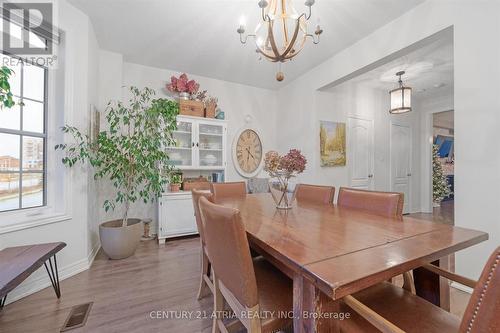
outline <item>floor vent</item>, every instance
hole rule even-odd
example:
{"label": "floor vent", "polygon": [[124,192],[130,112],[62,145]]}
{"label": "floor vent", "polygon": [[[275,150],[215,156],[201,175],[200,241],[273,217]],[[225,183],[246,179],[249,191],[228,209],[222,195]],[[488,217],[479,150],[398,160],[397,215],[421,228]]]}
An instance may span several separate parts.
{"label": "floor vent", "polygon": [[71,309],[70,313],[63,326],[60,332],[68,331],[72,329],[81,327],[85,325],[86,321],[91,309],[93,302],[88,303],[75,306]]}

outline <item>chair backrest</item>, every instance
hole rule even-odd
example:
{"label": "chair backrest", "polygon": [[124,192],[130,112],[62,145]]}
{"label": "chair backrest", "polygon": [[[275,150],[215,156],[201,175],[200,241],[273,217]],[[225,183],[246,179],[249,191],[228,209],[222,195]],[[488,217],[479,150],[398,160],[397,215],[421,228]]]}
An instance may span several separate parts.
{"label": "chair backrest", "polygon": [[269,186],[269,179],[267,178],[251,178],[249,179],[248,180],[248,193],[253,193],[251,194],[260,193],[267,193],[270,191]]}
{"label": "chair backrest", "polygon": [[207,198],[201,197],[199,201],[200,210],[205,232],[207,254],[218,280],[233,294],[242,305],[249,307],[253,307],[258,304],[258,297],[256,280],[246,232],[239,211],[235,209],[221,206],[209,202]]}
{"label": "chair backrest", "polygon": [[462,320],[460,328],[460,332],[474,333],[491,332],[500,332],[500,247],[498,247],[489,258],[484,268],[477,284],[472,294]]}
{"label": "chair backrest", "polygon": [[335,192],[335,188],[330,186],[326,186],[303,184],[299,184],[296,190],[296,198],[298,202],[309,202],[321,204],[333,204],[333,200]]}
{"label": "chair backrest", "polygon": [[202,244],[204,245],[206,244],[204,236],[204,230],[201,218],[199,206],[199,201],[201,197],[206,197],[210,202],[212,199],[213,194],[208,192],[207,192],[194,189],[192,191],[192,198],[194,210],[194,213],[197,226],[198,232],[200,236]]}
{"label": "chair backrest", "polygon": [[383,192],[363,190],[340,187],[337,203],[338,206],[352,208],[362,210],[374,214],[387,217],[391,217],[402,218],[404,198],[404,193],[388,192]]}
{"label": "chair backrest", "polygon": [[210,191],[213,193],[215,201],[222,198],[235,197],[242,197],[247,194],[246,189],[246,185],[244,181],[240,182],[236,182],[218,183],[210,183]]}

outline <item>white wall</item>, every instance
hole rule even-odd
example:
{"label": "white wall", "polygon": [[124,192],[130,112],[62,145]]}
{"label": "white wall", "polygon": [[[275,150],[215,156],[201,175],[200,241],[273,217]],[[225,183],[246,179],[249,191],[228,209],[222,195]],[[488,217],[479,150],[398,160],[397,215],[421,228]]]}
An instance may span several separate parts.
{"label": "white wall", "polygon": [[[61,47],[59,57],[64,58],[59,69],[49,71],[49,75],[56,76],[63,78],[58,84],[59,90],[50,92],[54,94],[63,101],[49,105],[49,117],[54,115],[62,123],[48,128],[48,154],[55,154],[53,149],[54,143],[59,143],[60,131],[59,127],[64,121],[83,129],[87,128],[89,104],[96,102],[97,90],[92,84],[97,75],[97,43],[89,21],[86,15],[64,1],[59,1],[57,8],[59,28],[64,31],[63,45]],[[48,170],[49,181],[57,178],[59,182],[67,174],[66,191],[63,196],[68,200],[67,211],[60,212],[68,216],[55,222],[16,231],[0,234],[0,248],[30,244],[61,241],[68,244],[58,255],[59,277],[63,279],[88,268],[96,249],[95,225],[89,226],[87,222],[90,217],[95,214],[94,206],[88,198],[92,196],[91,187],[87,184],[88,176],[86,168],[77,167],[71,170],[65,169],[59,165]],[[12,292],[8,295],[7,303],[51,285],[43,266]]]}
{"label": "white wall", "polygon": [[454,30],[454,95],[456,150],[455,225],[489,232],[491,240],[461,252],[457,256],[457,272],[476,278],[490,253],[500,242],[500,229],[496,209],[500,203],[497,191],[500,184],[500,146],[491,144],[498,141],[497,129],[500,125],[500,96],[498,92],[498,78],[500,74],[500,3],[492,0],[474,1],[457,0],[458,1],[428,1],[401,16],[303,75],[279,91],[279,104],[281,113],[279,119],[281,131],[278,137],[278,147],[296,146],[300,148],[306,145],[301,139],[315,134],[315,126],[309,115],[317,109],[314,91],[324,86],[451,26]]}

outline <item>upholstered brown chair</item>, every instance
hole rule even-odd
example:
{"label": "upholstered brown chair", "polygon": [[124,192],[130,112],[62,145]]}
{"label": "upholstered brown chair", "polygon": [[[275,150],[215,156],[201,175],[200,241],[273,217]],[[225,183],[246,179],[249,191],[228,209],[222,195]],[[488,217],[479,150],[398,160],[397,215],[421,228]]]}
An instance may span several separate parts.
{"label": "upholstered brown chair", "polygon": [[203,226],[200,214],[199,205],[199,200],[201,197],[205,197],[210,200],[212,200],[212,194],[210,193],[193,189],[192,192],[192,198],[194,210],[195,218],[199,235],[200,235],[201,251],[201,265],[200,284],[197,298],[199,299],[203,298],[210,290],[213,294],[213,283],[210,276],[211,266],[207,255]]}
{"label": "upholstered brown chair", "polygon": [[333,204],[333,200],[335,192],[335,188],[330,186],[326,186],[303,184],[299,184],[296,190],[296,198],[298,202],[307,202],[321,204]]}
{"label": "upholstered brown chair", "polygon": [[237,182],[215,183],[210,183],[210,189],[211,193],[213,193],[215,201],[225,198],[243,197],[247,194],[245,182]]}
{"label": "upholstered brown chair", "polygon": [[[292,311],[292,281],[264,259],[260,258],[252,260],[246,232],[240,214],[238,210],[213,204],[203,197],[201,197],[199,203],[205,234],[208,256],[213,268],[214,294],[214,310],[217,314],[222,313],[224,300],[229,305],[248,332],[276,332],[291,325],[291,319],[276,315],[281,311]],[[220,316],[214,319],[212,332],[226,332],[226,328]],[[258,313],[270,314],[274,311],[274,316],[258,317]]]}
{"label": "upholstered brown chair", "polygon": [[473,292],[462,319],[457,317],[425,300],[391,284],[385,282],[350,296],[343,298],[341,310],[351,312],[351,318],[341,321],[341,331],[348,332],[411,332],[441,333],[446,332],[475,333],[500,332],[500,247],[493,252],[483,270],[478,282],[466,278],[434,266],[425,265],[429,268],[443,277],[474,288]]}
{"label": "upholstered brown chair", "polygon": [[404,199],[404,193],[388,192],[383,192],[363,190],[341,187],[339,191],[337,202],[338,206],[351,208],[361,210],[382,216],[389,217],[402,218]]}

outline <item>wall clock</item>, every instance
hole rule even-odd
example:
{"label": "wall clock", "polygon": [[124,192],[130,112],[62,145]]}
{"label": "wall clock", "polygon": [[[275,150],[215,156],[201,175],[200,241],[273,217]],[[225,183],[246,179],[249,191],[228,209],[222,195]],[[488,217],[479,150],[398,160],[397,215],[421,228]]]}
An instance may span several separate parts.
{"label": "wall clock", "polygon": [[242,128],[237,134],[233,142],[233,162],[238,173],[244,177],[250,178],[256,176],[260,171],[262,167],[263,157],[263,147],[261,138],[259,134],[256,130],[249,128]]}

